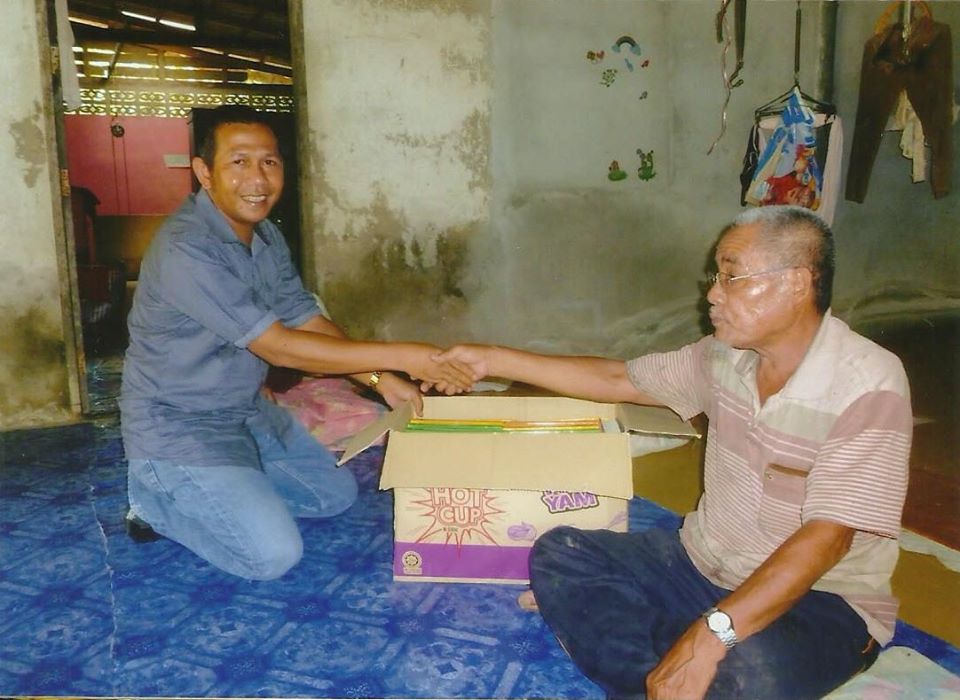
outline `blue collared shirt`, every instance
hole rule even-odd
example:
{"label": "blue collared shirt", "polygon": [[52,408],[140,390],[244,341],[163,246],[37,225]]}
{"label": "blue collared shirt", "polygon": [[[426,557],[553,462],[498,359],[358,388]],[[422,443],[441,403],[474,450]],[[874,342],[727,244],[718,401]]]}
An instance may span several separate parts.
{"label": "blue collared shirt", "polygon": [[204,190],[188,199],[159,229],[143,260],[128,324],[130,340],[125,356],[120,403],[122,432],[127,459],[169,460],[191,465],[260,465],[250,428],[269,429],[282,440],[293,419],[287,412],[262,398],[260,391],[269,366],[246,347],[278,319],[286,327],[297,327],[323,311],[315,297],[304,288],[281,233],[269,219],[256,225],[250,249],[241,242]]}

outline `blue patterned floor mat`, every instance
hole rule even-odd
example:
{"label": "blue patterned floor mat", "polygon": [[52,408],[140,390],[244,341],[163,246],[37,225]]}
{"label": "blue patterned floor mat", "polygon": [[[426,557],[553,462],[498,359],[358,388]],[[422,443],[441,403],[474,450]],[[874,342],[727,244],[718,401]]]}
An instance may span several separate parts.
{"label": "blue patterned floor mat", "polygon": [[[300,521],[306,549],[302,562],[278,582],[250,582],[222,573],[167,539],[138,545],[125,534],[126,477],[118,426],[110,417],[96,424],[0,434],[0,695],[240,697],[602,698],[604,693],[574,668],[538,615],[521,612],[515,602],[520,586],[454,584],[394,583],[391,578],[392,497],[376,488],[383,451],[375,447],[349,463],[362,485],[359,500],[344,516],[324,521]],[[911,647],[955,673],[960,673],[960,655],[955,647],[900,622],[894,644]],[[630,504],[630,529],[678,526],[678,515],[638,497]]]}

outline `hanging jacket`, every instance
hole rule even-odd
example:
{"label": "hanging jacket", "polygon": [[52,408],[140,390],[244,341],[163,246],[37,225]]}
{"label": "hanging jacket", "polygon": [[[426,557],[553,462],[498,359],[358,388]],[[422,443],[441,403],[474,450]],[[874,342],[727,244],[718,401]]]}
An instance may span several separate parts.
{"label": "hanging jacket", "polygon": [[863,202],[867,191],[871,172],[885,126],[901,92],[906,90],[907,96],[918,116],[931,149],[931,187],[935,198],[943,197],[950,191],[952,164],[952,107],[953,103],[952,46],[950,27],[922,15],[910,24],[908,38],[904,41],[902,23],[891,24],[867,40],[864,47],[857,112],[845,195],[847,200]]}

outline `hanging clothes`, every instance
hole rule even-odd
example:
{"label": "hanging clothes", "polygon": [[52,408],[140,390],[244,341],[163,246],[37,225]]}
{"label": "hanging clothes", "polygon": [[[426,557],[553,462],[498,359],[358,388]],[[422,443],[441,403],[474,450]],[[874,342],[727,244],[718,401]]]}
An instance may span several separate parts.
{"label": "hanging clothes", "polygon": [[[841,195],[842,161],[844,142],[843,119],[837,114],[814,113],[813,127],[816,144],[815,158],[820,167],[822,178],[819,206],[816,211],[829,225],[833,224],[836,208]],[[760,155],[766,147],[780,123],[780,118],[776,116],[768,116],[755,122],[749,133],[740,176],[741,186],[741,205],[748,205],[747,195],[754,178]]]}
{"label": "hanging clothes", "polygon": [[909,101],[905,92],[901,92],[899,96],[896,107],[885,128],[888,131],[901,131],[900,146],[902,156],[912,161],[911,178],[914,183],[923,182],[926,178],[926,160],[925,138],[920,120]]}
{"label": "hanging clothes", "polygon": [[789,97],[773,133],[758,159],[755,172],[746,194],[747,202],[758,205],[781,204],[793,204],[816,210],[820,205],[822,178],[816,158],[816,139],[814,131],[815,114],[801,100],[798,88]]}
{"label": "hanging clothes", "polygon": [[[776,204],[793,204],[816,211],[831,224],[838,192],[840,154],[842,150],[842,127],[834,105],[817,99],[803,92],[799,83],[802,12],[801,3],[797,0],[795,16],[794,67],[794,82],[793,87],[755,110],[755,122],[749,137],[741,174],[741,204],[769,205]],[[821,164],[830,167],[829,173]]]}
{"label": "hanging clothes", "polygon": [[818,159],[822,164],[823,179],[820,208],[817,212],[828,225],[833,226],[836,209],[841,196],[842,164],[844,134],[842,118],[838,115],[818,115],[818,119],[822,119],[824,123],[817,127],[818,132],[826,131],[824,139],[818,138],[818,143],[825,142],[825,151],[822,159],[818,147]]}
{"label": "hanging clothes", "polygon": [[[886,131],[901,131],[901,136],[899,144],[903,157],[912,161],[911,172],[911,178],[914,183],[926,181],[927,164],[926,143],[921,121],[909,101],[906,92],[902,92],[898,99],[897,105],[885,128]],[[960,111],[960,107],[955,103],[951,107],[952,123],[956,124]]]}
{"label": "hanging clothes", "polygon": [[953,83],[952,72],[952,43],[950,27],[924,14],[909,24],[906,39],[902,23],[890,24],[868,39],[864,45],[857,112],[845,195],[847,200],[863,203],[884,129],[901,93],[905,92],[922,125],[922,131],[931,150],[931,188],[935,199],[945,196],[951,188],[953,151],[952,136]]}

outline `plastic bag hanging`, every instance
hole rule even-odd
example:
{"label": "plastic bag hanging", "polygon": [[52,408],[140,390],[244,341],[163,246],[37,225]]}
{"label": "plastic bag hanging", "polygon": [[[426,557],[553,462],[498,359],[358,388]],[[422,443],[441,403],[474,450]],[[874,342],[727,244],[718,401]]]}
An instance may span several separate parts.
{"label": "plastic bag hanging", "polygon": [[822,179],[820,169],[815,157],[816,143],[814,128],[814,112],[801,100],[795,88],[782,112],[780,122],[766,146],[758,161],[754,176],[745,198],[747,202],[757,205],[792,204],[815,210],[820,206]]}

